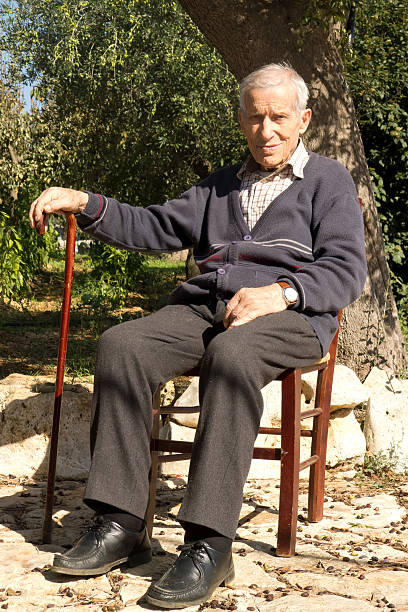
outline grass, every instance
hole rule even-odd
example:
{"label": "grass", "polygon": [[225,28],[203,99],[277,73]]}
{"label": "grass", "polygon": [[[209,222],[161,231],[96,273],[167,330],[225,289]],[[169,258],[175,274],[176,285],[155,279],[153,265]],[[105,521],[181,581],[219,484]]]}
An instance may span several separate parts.
{"label": "grass", "polygon": [[[98,282],[90,276],[90,261],[85,255],[77,255],[75,265],[66,366],[66,381],[71,382],[77,379],[92,376],[97,339],[104,330],[125,320],[146,315],[164,305],[166,297],[178,283],[185,279],[184,262],[174,262],[166,259],[148,258],[140,271],[140,279],[134,292],[128,295],[124,307],[114,309],[107,301],[98,303],[98,309],[83,302],[84,293],[97,295]],[[30,301],[0,305],[0,380],[12,373],[55,376],[59,339],[60,313],[64,284],[64,261],[62,255],[50,261],[46,269],[32,281],[32,297]]]}

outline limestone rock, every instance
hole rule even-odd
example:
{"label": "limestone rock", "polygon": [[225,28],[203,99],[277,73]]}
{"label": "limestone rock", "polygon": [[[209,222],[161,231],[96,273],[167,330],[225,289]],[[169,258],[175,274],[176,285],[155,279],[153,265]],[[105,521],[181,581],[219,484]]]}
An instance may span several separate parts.
{"label": "limestone rock", "polygon": [[[250,587],[253,584],[261,584],[269,589],[276,589],[282,586],[282,583],[278,581],[275,577],[270,576],[258,565],[252,562],[249,558],[239,556],[237,553],[234,557],[235,578],[232,585],[238,588]],[[242,549],[242,544],[240,544],[240,549]]]}
{"label": "limestone rock", "polygon": [[[12,375],[0,382],[0,409],[2,425],[0,433],[0,462],[3,473],[31,476],[46,473],[48,468],[48,448],[52,422],[54,399],[54,386],[48,379],[17,375]],[[71,477],[85,477],[89,468],[89,437],[92,385],[88,384],[64,385],[61,416],[57,470],[58,476]]]}
{"label": "limestone rock", "polygon": [[357,463],[362,463],[366,449],[366,443],[364,435],[356,418],[352,410],[338,410],[332,415],[329,422],[327,453],[327,466],[334,466],[348,460],[353,460]]}
{"label": "limestone rock", "polygon": [[[275,461],[256,459],[253,458],[248,476],[249,479],[280,479],[280,461]],[[280,436],[266,435],[260,434],[257,438],[255,445],[261,447],[275,447],[280,448],[281,444]],[[302,437],[300,443],[300,462],[310,457],[311,451],[311,438]],[[307,478],[309,473],[309,468],[300,472],[300,478]]]}
{"label": "limestone rock", "polygon": [[[406,610],[408,603],[408,587],[405,550],[408,543],[407,531],[403,530],[406,509],[399,505],[402,485],[389,494],[373,495],[372,489],[352,497],[354,488],[348,489],[350,478],[343,473],[336,487],[328,487],[323,519],[319,524],[300,521],[295,556],[288,558],[275,556],[279,481],[253,481],[245,485],[243,520],[237,530],[237,537],[233,545],[236,580],[234,586],[217,588],[211,598],[210,609],[256,610],[260,612],[358,612],[382,609]],[[90,612],[118,609],[139,612],[149,608],[143,598],[149,585],[161,576],[178,554],[177,547],[183,540],[183,531],[175,519],[175,512],[182,498],[181,479],[159,480],[157,512],[155,519],[152,562],[141,566],[116,568],[107,574],[95,577],[78,577],[54,575],[45,568],[51,561],[54,552],[62,552],[75,541],[89,521],[92,512],[87,508],[87,517],[78,504],[82,491],[82,484],[71,480],[59,481],[54,518],[65,516],[62,530],[55,525],[53,535],[54,544],[34,546],[41,536],[39,527],[35,530],[24,528],[32,523],[33,510],[40,507],[45,488],[45,481],[33,483],[4,478],[0,491],[0,506],[7,511],[0,513],[0,608],[15,612],[75,609]],[[305,516],[308,496],[304,489],[299,498],[299,513]],[[13,515],[12,525],[4,525],[6,515]],[[199,606],[189,606],[186,611],[197,612]],[[347,503],[336,498],[345,495]],[[396,522],[398,530],[389,528]]]}
{"label": "limestone rock", "polygon": [[376,609],[368,602],[361,600],[345,599],[344,597],[329,594],[316,597],[305,598],[296,593],[294,593],[262,606],[262,612],[358,612],[371,612]]}
{"label": "limestone rock", "polygon": [[[395,571],[391,572],[385,570],[381,570],[366,574],[364,580],[361,580],[358,589],[358,597],[368,599],[377,593],[382,596],[386,596],[387,600],[399,606],[406,606],[408,603],[408,587],[406,579],[406,572],[402,571]],[[300,587],[311,586],[318,590],[326,590],[337,595],[343,596],[355,593],[355,579],[347,576],[340,577],[328,574],[322,579],[322,576],[317,576],[311,572],[304,572],[302,573],[286,574],[285,578],[289,583]]]}
{"label": "limestone rock", "polygon": [[369,396],[376,394],[382,389],[390,391],[394,393],[408,393],[408,379],[399,379],[394,376],[389,371],[374,367],[370,372],[362,385],[367,389]]}
{"label": "limestone rock", "polygon": [[281,417],[281,383],[278,381],[273,381],[262,389],[262,394],[264,402],[264,408],[261,423],[261,427],[279,426]]}
{"label": "limestone rock", "polygon": [[[195,436],[195,429],[191,427],[183,426],[177,423],[170,421],[160,430],[160,438],[172,440],[193,441]],[[165,476],[169,475],[186,476],[188,475],[189,465],[190,462],[188,460],[184,461],[168,462],[160,464],[160,473]]]}
{"label": "limestone rock", "polygon": [[[190,384],[183,394],[178,398],[174,404],[175,407],[184,407],[199,406],[199,397],[198,393],[199,385],[199,377],[193,377],[193,378]],[[174,415],[173,420],[180,425],[192,428],[196,428],[198,423],[199,413],[193,413],[191,414],[178,414]]]}
{"label": "limestone rock", "polygon": [[174,382],[172,381],[168,381],[164,386],[162,390],[161,391],[161,404],[162,406],[166,406],[171,405],[174,400],[175,395],[175,391]]}
{"label": "limestone rock", "polygon": [[3,579],[11,580],[20,574],[29,572],[36,567],[44,565],[52,561],[52,555],[46,552],[42,552],[37,548],[31,544],[25,542],[19,543],[8,543],[2,542],[0,550],[0,560],[2,569],[1,571]]}
{"label": "limestone rock", "polygon": [[[328,436],[327,461],[327,466],[334,466],[347,460],[362,461],[366,449],[365,438],[352,410],[343,410],[335,413],[330,420]],[[272,461],[253,459],[251,465],[248,478],[253,479],[268,479],[280,477],[280,461]],[[186,441],[193,441],[195,436],[195,428],[185,427],[171,421],[161,430],[161,436],[165,439],[176,439]],[[189,461],[179,461],[162,464],[161,470],[163,475],[169,475],[188,476]],[[280,447],[280,436],[262,434],[257,437],[256,446],[265,447]],[[300,461],[305,460],[310,457],[311,439],[303,436],[301,440]],[[300,478],[307,478],[310,470],[305,470],[300,473]]]}
{"label": "limestone rock", "polygon": [[188,254],[188,249],[185,250],[177,251],[170,253],[165,256],[169,261],[174,261],[178,262],[178,261],[182,262],[186,261]]}
{"label": "limestone rock", "polygon": [[[343,365],[335,365],[331,406],[331,413],[337,410],[350,409],[368,400],[369,394],[368,387],[362,384],[353,370]],[[281,382],[273,381],[261,389],[264,400],[264,410],[260,426],[279,426],[281,415]],[[314,398],[316,387],[317,373],[313,372],[302,376],[302,408],[305,409]],[[194,406],[199,405],[198,394],[198,377],[195,377],[189,387],[175,403],[175,406]],[[186,415],[175,415],[174,420],[181,425],[191,427],[196,427],[198,420],[198,414]]]}
{"label": "limestone rock", "polygon": [[408,391],[394,392],[383,388],[370,397],[367,408],[364,431],[369,452],[373,454],[383,453],[387,456],[391,453],[394,460],[388,467],[398,473],[402,473],[408,470]]}
{"label": "limestone rock", "polygon": [[[368,400],[369,394],[367,390],[360,381],[355,373],[349,367],[342,365],[335,365],[331,401],[331,412],[348,408],[348,410]],[[313,391],[314,395],[316,386],[317,373],[313,372],[304,375],[303,378],[305,382],[304,388],[306,389],[306,383]]]}
{"label": "limestone rock", "polygon": [[[261,422],[261,426],[265,427],[272,426],[279,426],[281,415],[281,382],[277,381],[273,381],[262,389],[262,393],[264,401],[264,409]],[[177,406],[199,406],[199,377],[194,377],[190,385],[182,395],[177,400],[174,405]],[[173,420],[179,424],[188,427],[196,427],[198,422],[199,414],[188,414],[174,415]],[[305,407],[306,403],[312,399],[314,392],[312,388],[307,383],[302,381],[302,407]]]}
{"label": "limestone rock", "polygon": [[[261,421],[261,426],[265,427],[276,426],[280,426],[281,414],[282,383],[279,381],[272,381],[261,390],[264,402],[264,409]],[[302,380],[302,395],[301,397],[302,409],[306,409],[310,406],[305,405],[313,399],[314,392],[307,383]]]}

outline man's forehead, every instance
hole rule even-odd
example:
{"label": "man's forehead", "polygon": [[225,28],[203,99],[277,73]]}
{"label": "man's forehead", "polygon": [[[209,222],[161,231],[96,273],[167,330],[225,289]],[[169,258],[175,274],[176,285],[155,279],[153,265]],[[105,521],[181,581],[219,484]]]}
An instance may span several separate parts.
{"label": "man's forehead", "polygon": [[282,108],[293,109],[295,104],[296,92],[294,87],[289,83],[285,83],[274,86],[262,87],[255,87],[247,90],[245,97],[245,104],[251,106],[259,106],[276,105]]}

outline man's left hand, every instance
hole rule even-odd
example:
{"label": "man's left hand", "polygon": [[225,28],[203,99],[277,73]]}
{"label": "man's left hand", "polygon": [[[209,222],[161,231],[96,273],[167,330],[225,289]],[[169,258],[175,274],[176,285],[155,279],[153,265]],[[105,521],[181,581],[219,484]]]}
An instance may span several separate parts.
{"label": "man's left hand", "polygon": [[232,298],[227,305],[223,322],[225,327],[228,329],[239,326],[264,315],[280,312],[286,310],[287,306],[284,299],[281,286],[276,283],[271,285],[257,288],[242,288]]}

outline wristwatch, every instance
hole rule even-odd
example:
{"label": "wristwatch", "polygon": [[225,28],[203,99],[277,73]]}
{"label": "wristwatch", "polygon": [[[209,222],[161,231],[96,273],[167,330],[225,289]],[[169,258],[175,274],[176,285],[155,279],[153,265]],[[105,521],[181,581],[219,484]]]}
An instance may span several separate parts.
{"label": "wristwatch", "polygon": [[297,303],[298,297],[298,292],[286,282],[280,280],[277,284],[281,285],[283,298],[287,306],[288,307],[292,306]]}

